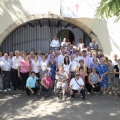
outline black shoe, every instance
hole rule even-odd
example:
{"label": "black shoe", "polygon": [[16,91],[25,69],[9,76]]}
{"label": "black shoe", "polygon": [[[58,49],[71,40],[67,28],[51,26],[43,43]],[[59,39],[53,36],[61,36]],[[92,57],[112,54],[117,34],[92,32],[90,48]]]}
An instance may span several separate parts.
{"label": "black shoe", "polygon": [[83,99],[84,100],[85,100],[84,96]]}

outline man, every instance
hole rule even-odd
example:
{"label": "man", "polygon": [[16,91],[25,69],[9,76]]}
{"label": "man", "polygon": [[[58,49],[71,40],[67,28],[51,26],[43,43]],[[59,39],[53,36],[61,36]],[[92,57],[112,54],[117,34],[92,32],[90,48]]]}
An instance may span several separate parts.
{"label": "man", "polygon": [[81,57],[79,55],[79,51],[77,49],[75,52],[75,56],[74,61],[75,59],[78,63],[81,59]]}
{"label": "man", "polygon": [[87,56],[87,54],[86,50],[84,50],[82,51],[82,55],[81,59],[84,60],[84,64],[89,68],[90,68],[90,58],[91,57]]}
{"label": "man", "polygon": [[70,70],[71,76],[70,75],[71,80],[74,76],[74,75],[76,68],[79,68],[79,61],[78,63],[75,59],[74,61],[74,56],[75,55],[71,54],[71,61],[70,65],[71,64]]}
{"label": "man", "polygon": [[19,51],[17,50],[15,51],[15,55],[16,56],[12,57],[12,81],[14,89],[15,91],[17,88],[20,89],[20,79],[18,77],[18,69],[19,61],[22,59],[19,55]]}
{"label": "man", "polygon": [[118,64],[117,54],[114,54],[113,56],[112,65],[114,66]]}
{"label": "man", "polygon": [[85,92],[84,83],[83,79],[79,76],[80,74],[81,73],[77,72],[75,73],[75,77],[71,79],[70,84],[70,90],[71,98],[75,98],[75,94],[78,93],[78,94],[82,93],[82,97],[84,101],[85,99]]}
{"label": "man", "polygon": [[26,84],[26,92],[29,97],[30,93],[34,95],[36,94],[39,89],[37,79],[38,81],[38,79],[35,74],[36,73],[32,71],[31,74],[31,76],[27,79]]}
{"label": "man", "polygon": [[61,50],[61,53],[58,57],[58,68],[64,63],[65,51],[65,49],[63,47]]}
{"label": "man", "polygon": [[38,51],[38,55],[37,53],[38,59],[39,63],[42,59],[41,51],[39,49]]}
{"label": "man", "polygon": [[77,48],[80,49],[82,48],[82,44],[83,44],[82,38],[80,38],[79,41],[79,43],[77,43]]}
{"label": "man", "polygon": [[50,60],[50,56],[55,54],[53,54],[53,50],[51,48],[49,51],[49,54],[47,58],[48,62]]}
{"label": "man", "polygon": [[49,74],[45,73],[43,78],[41,80],[40,93],[38,95],[40,96],[43,92],[44,89],[48,90],[47,91],[47,93],[43,96],[43,100],[46,98],[44,97],[49,97],[52,91],[52,79],[47,75]]}
{"label": "man", "polygon": [[94,40],[96,39],[92,39],[92,41],[89,45],[92,51],[93,50],[98,50],[98,46],[99,47],[96,41]]}
{"label": "man", "polygon": [[10,77],[11,73],[12,63],[11,59],[8,59],[8,55],[6,52],[4,55],[4,59],[2,60],[1,61],[2,77],[3,85],[3,89],[6,93],[7,89],[9,92],[11,90],[10,85],[10,79],[11,75]]}

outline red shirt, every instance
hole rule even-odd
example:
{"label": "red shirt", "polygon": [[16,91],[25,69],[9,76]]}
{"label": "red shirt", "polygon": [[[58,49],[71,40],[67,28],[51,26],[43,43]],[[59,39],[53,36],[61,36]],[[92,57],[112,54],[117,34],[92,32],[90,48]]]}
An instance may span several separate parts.
{"label": "red shirt", "polygon": [[42,82],[49,88],[52,83],[52,81],[50,77],[46,78],[42,78]]}

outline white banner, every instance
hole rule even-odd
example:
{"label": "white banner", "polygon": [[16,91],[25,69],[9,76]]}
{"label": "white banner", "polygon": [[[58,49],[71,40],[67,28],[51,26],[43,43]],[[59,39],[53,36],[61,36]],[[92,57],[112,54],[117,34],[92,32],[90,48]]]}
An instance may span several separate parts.
{"label": "white banner", "polygon": [[94,18],[95,16],[95,12],[96,8],[98,5],[99,0],[61,0],[61,13],[63,17],[78,18],[82,18],[80,17],[86,18],[84,17],[90,18]]}

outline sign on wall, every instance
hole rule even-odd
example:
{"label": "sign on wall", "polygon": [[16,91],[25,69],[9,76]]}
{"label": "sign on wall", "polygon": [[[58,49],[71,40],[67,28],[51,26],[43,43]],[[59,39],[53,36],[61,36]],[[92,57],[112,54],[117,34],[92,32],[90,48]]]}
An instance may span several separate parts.
{"label": "sign on wall", "polygon": [[98,6],[98,1],[92,0],[61,0],[61,13],[63,17],[76,18],[86,17],[89,18],[94,18],[95,16],[95,12],[97,4]]}

